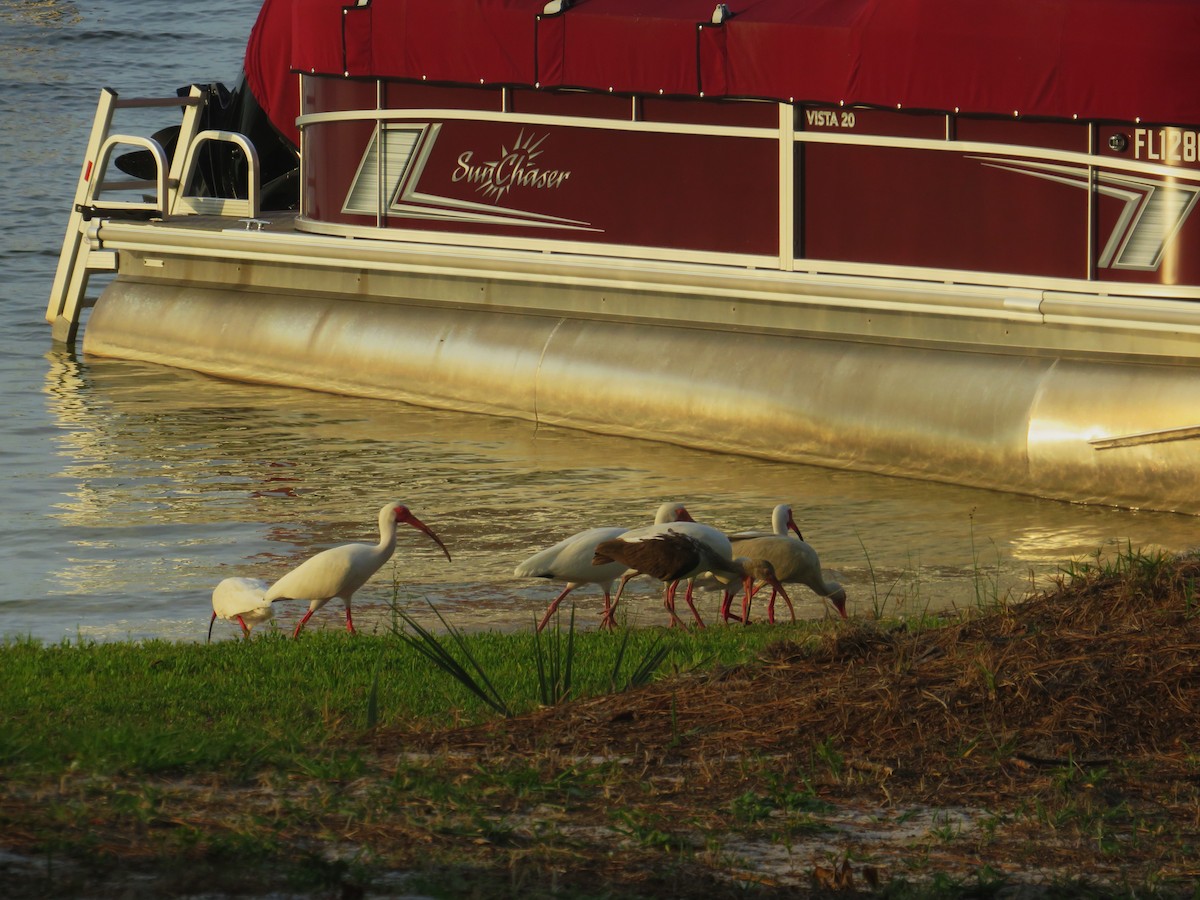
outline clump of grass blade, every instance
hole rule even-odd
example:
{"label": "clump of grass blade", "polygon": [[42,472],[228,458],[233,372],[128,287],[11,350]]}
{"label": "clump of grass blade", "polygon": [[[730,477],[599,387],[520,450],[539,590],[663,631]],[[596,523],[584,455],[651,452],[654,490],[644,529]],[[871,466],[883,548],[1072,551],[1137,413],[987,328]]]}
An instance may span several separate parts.
{"label": "clump of grass blade", "polygon": [[[626,682],[625,689],[642,686],[649,683],[657,670],[666,659],[669,653],[669,648],[663,645],[661,638],[657,638],[644,652],[642,658]],[[628,642],[629,632],[627,629],[623,634],[622,642],[612,669],[611,683],[616,691],[617,680]]]}
{"label": "clump of grass blade", "polygon": [[[398,606],[393,607],[395,615],[405,627],[392,626],[392,632],[397,638],[455,679],[499,715],[509,718],[511,710],[468,647],[461,633],[446,621],[439,611],[430,603],[429,605],[463,658],[464,662],[460,661],[443,642]],[[411,634],[405,629],[411,629]]]}
{"label": "clump of grass blade", "polygon": [[575,608],[572,604],[564,650],[562,633],[556,620],[552,636],[547,641],[548,646],[543,648],[541,632],[536,627],[534,631],[536,664],[540,701],[545,706],[552,706],[570,699],[572,688],[572,676],[574,660]]}
{"label": "clump of grass blade", "polygon": [[[434,608],[434,612],[449,637],[442,640],[394,603],[392,632],[401,641],[462,685],[493,711],[507,718],[517,714],[522,703],[503,697],[477,656],[472,651],[467,640]],[[566,630],[560,629],[557,619],[551,636],[547,637],[533,629],[533,650],[538,698],[543,706],[554,706],[571,700],[576,694],[576,671],[579,664],[575,622],[575,610],[573,606]],[[627,661],[630,629],[623,629],[621,641],[608,672],[607,683],[611,693],[626,690],[648,684],[670,654],[671,648],[658,637],[643,650],[627,675],[622,671]],[[378,720],[378,668],[375,680],[368,695],[368,729]]]}

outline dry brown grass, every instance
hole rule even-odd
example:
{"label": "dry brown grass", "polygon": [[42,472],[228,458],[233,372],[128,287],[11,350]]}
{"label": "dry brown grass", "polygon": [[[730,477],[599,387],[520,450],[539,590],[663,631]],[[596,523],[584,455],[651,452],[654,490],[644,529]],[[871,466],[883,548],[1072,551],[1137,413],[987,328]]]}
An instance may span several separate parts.
{"label": "dry brown grass", "polygon": [[891,770],[889,782],[925,800],[937,799],[927,791],[976,793],[975,787],[938,779],[936,770],[990,768],[994,764],[1089,764],[1138,761],[1171,768],[1190,767],[1200,746],[1200,600],[1184,600],[1200,577],[1200,560],[1190,558],[1157,567],[1148,579],[1093,574],[1031,599],[955,624],[914,634],[901,627],[883,631],[872,622],[852,622],[813,648],[782,641],[771,646],[760,666],[659,682],[640,691],[607,696],[469,730],[419,737],[420,743],[528,753],[554,747],[568,753],[637,756],[649,751],[685,757],[709,753],[796,752],[814,739],[834,738],[857,758]]}
{"label": "dry brown grass", "polygon": [[[628,779],[609,787],[605,802],[647,808],[647,785],[661,819],[719,829],[723,823],[703,810],[726,810],[773,771],[805,783],[834,806],[986,810],[992,826],[958,842],[959,860],[945,869],[957,878],[988,866],[999,875],[1037,881],[1041,874],[1141,885],[1173,885],[1190,896],[1200,868],[1200,703],[1200,560],[1194,557],[1171,560],[1134,557],[1114,573],[1094,567],[1033,599],[920,633],[854,621],[813,647],[777,642],[758,666],[660,682],[641,690],[573,704],[470,730],[389,738],[434,751],[464,753],[477,760],[605,758],[627,760]],[[858,867],[878,877],[880,860],[889,878],[913,874],[854,838],[830,842],[831,856],[866,860]],[[830,869],[810,860],[809,875]]]}

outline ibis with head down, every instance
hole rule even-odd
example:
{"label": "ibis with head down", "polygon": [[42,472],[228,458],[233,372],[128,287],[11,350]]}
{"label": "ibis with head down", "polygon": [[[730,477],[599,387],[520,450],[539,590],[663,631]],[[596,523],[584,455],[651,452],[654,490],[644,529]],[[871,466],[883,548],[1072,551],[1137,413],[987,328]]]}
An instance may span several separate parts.
{"label": "ibis with head down", "polygon": [[219,618],[239,624],[245,637],[249,637],[251,629],[258,624],[272,618],[272,603],[264,598],[268,587],[267,582],[257,579],[241,577],[231,577],[222,580],[214,589],[212,595],[212,606],[213,610],[209,625],[207,642],[210,642],[214,623]]}
{"label": "ibis with head down", "polygon": [[[772,535],[733,541],[734,554],[764,559],[771,562],[780,582],[804,584],[830,603],[843,619],[847,618],[845,589],[838,582],[828,580],[824,577],[819,556],[809,543],[792,537]],[[743,599],[742,622],[748,623],[750,602],[757,589],[749,590]],[[732,594],[726,589],[722,600],[721,615],[727,621],[732,600]],[[774,624],[774,608],[777,592],[774,586],[768,604],[768,621]],[[794,622],[795,618],[794,608],[787,595],[783,595]]]}

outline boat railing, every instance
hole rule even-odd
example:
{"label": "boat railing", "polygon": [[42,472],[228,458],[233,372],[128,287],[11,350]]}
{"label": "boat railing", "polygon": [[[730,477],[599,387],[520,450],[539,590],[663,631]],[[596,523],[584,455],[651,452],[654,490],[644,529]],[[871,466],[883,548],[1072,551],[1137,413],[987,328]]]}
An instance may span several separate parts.
{"label": "boat railing", "polygon": [[[102,89],[76,190],[46,314],[54,340],[74,344],[82,310],[91,305],[85,294],[91,273],[117,271],[117,252],[104,249],[99,238],[99,223],[103,218],[152,219],[164,221],[173,216],[208,215],[256,218],[259,211],[260,180],[258,155],[248,138],[236,132],[199,129],[205,101],[204,90],[193,85],[186,97],[120,99],[113,89]],[[247,195],[244,199],[195,195],[192,189],[204,145],[220,141],[234,145],[246,159]],[[156,138],[110,133],[116,110],[183,107],[183,117],[174,151],[169,161],[165,149]],[[109,177],[108,169],[114,151],[127,146],[148,153],[156,171],[153,179],[122,179]],[[128,192],[153,191],[136,199],[129,199]]]}
{"label": "boat railing", "polygon": [[[106,213],[163,218],[167,216],[170,184],[165,150],[157,140],[133,135],[110,135],[101,146],[94,167],[94,178],[90,181],[88,196],[81,212],[85,220]],[[128,180],[114,181],[107,178],[108,167],[114,150],[128,147],[136,147],[149,152],[155,163],[156,178],[152,180]],[[154,195],[137,200],[101,199],[101,195],[112,192],[144,191],[152,188]]]}
{"label": "boat railing", "polygon": [[258,155],[252,143],[241,133],[216,130],[208,130],[197,133],[188,144],[181,183],[185,189],[192,184],[201,157],[200,151],[204,144],[212,142],[223,142],[232,144],[240,150],[247,162],[247,196],[243,199],[193,195],[184,190],[174,191],[171,214],[193,214],[257,218],[259,211],[260,177]]}

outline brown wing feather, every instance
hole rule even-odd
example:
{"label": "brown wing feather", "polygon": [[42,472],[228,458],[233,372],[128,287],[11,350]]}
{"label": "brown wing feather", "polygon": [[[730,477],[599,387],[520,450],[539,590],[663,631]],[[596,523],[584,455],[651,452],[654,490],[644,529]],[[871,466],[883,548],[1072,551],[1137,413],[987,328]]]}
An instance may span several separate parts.
{"label": "brown wing feather", "polygon": [[673,581],[691,572],[700,563],[700,552],[693,538],[686,535],[670,532],[643,539],[626,541],[619,538],[598,544],[592,565],[617,562],[637,571],[664,581]]}

